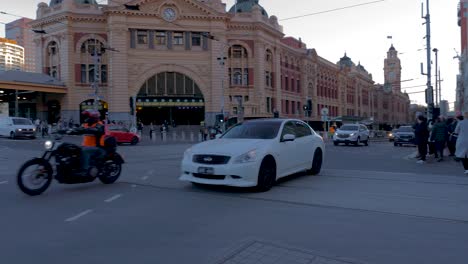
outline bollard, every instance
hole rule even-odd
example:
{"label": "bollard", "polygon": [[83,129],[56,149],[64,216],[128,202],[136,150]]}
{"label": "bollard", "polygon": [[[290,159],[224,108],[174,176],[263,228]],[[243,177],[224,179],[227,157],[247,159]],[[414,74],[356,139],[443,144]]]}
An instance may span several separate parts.
{"label": "bollard", "polygon": [[167,140],[167,133],[165,132],[163,132],[162,137],[163,142],[166,142]]}
{"label": "bollard", "polygon": [[181,134],[181,140],[184,141],[186,140],[186,136],[185,131],[182,131]]}
{"label": "bollard", "polygon": [[194,132],[192,132],[194,131],[190,132],[190,142],[193,142],[194,140]]}
{"label": "bollard", "polygon": [[155,142],[156,142],[156,135],[155,131],[152,131],[151,133],[152,137],[152,141]]}
{"label": "bollard", "polygon": [[175,141],[177,140],[177,136],[175,132],[173,132],[172,135],[172,140]]}

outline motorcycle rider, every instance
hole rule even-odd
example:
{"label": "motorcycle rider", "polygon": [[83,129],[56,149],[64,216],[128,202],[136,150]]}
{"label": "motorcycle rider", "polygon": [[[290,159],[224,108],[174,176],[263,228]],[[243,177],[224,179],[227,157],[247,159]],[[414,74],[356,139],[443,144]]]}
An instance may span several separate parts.
{"label": "motorcycle rider", "polygon": [[82,162],[83,176],[91,176],[96,177],[98,172],[97,168],[90,166],[91,158],[96,158],[101,156],[105,154],[105,152],[102,148],[104,145],[105,128],[104,124],[100,120],[100,113],[95,110],[86,110],[81,113],[85,117],[85,122],[82,126],[83,130],[82,153]]}

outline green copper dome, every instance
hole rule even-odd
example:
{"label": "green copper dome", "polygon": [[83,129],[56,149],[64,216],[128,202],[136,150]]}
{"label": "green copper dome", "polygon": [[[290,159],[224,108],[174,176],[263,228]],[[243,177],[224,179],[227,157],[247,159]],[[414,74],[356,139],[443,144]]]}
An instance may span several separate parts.
{"label": "green copper dome", "polygon": [[263,7],[259,5],[259,0],[238,0],[237,3],[237,5],[232,6],[230,10],[228,11],[231,13],[250,13],[255,5],[258,5],[260,8],[263,16],[268,17],[268,13],[266,11]]}

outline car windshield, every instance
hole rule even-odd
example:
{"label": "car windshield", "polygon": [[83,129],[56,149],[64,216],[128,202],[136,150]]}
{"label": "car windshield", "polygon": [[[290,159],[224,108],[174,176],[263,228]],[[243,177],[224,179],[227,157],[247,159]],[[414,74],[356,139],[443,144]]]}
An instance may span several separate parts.
{"label": "car windshield", "polygon": [[344,126],[340,127],[340,130],[345,131],[356,131],[358,130],[358,126],[350,125],[342,125]]}
{"label": "car windshield", "polygon": [[221,138],[228,139],[272,139],[276,137],[278,133],[281,123],[279,122],[246,122],[248,123],[243,123],[235,126],[226,132]]}
{"label": "car windshield", "polygon": [[400,127],[397,132],[414,132],[412,128],[410,127]]}
{"label": "car windshield", "polygon": [[32,122],[30,120],[26,119],[23,119],[16,118],[12,119],[14,125],[32,125]]}

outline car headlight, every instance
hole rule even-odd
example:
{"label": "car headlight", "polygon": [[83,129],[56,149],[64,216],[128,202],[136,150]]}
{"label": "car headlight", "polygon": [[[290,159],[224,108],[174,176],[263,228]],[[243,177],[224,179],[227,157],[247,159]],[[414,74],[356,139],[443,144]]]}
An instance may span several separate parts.
{"label": "car headlight", "polygon": [[256,150],[252,150],[235,158],[234,163],[245,163],[252,162],[256,161],[257,155],[257,154]]}
{"label": "car headlight", "polygon": [[356,135],[356,133],[351,133],[350,136],[352,137]]}
{"label": "car headlight", "polygon": [[44,146],[47,151],[48,150],[52,149],[54,144],[52,141],[48,140],[44,143]]}
{"label": "car headlight", "polygon": [[184,159],[190,159],[192,154],[192,149],[191,148],[187,149],[184,153]]}
{"label": "car headlight", "polygon": [[389,137],[392,137],[394,135],[391,133],[390,132]]}
{"label": "car headlight", "polygon": [[17,129],[18,131],[22,131],[22,129]]}

